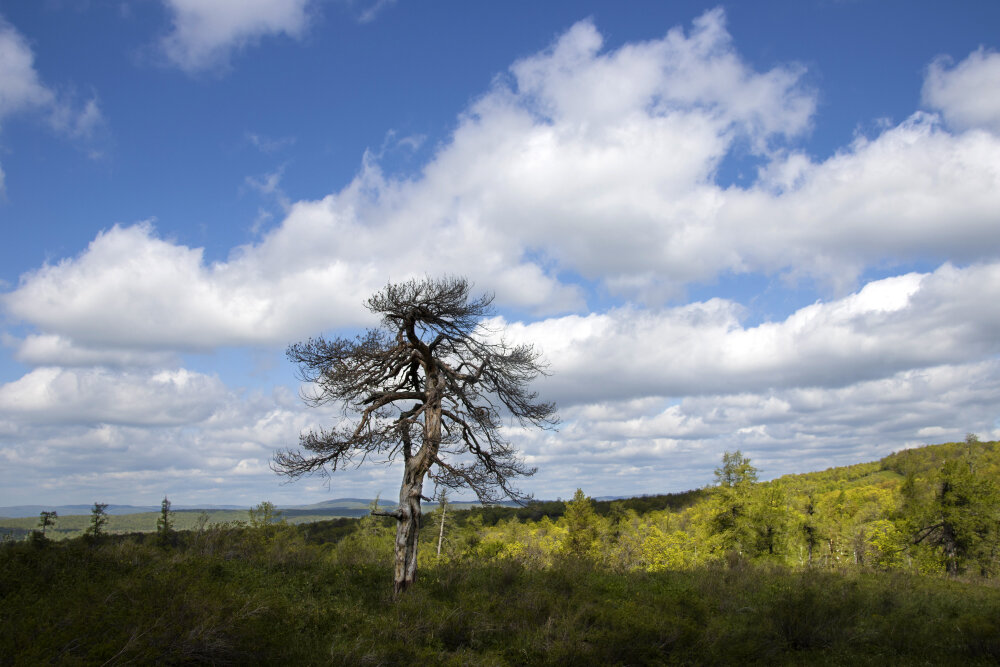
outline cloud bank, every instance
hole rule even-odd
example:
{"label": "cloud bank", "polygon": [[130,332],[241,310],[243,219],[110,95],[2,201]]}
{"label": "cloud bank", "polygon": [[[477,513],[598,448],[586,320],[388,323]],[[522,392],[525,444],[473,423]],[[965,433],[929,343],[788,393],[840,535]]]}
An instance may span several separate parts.
{"label": "cloud bank", "polygon": [[[734,273],[816,278],[843,294],[856,288],[858,277],[870,267],[914,262],[988,261],[1000,254],[996,217],[1000,202],[1000,137],[981,132],[950,133],[934,115],[919,112],[873,139],[861,138],[822,163],[781,144],[809,127],[815,98],[798,85],[799,70],[791,66],[757,74],[739,60],[718,10],[698,18],[689,34],[674,28],[663,39],[602,53],[600,35],[590,21],[575,25],[548,50],[520,61],[462,115],[455,133],[413,181],[386,178],[369,155],[352,184],[322,200],[295,202],[283,222],[256,244],[235,248],[227,261],[206,265],[200,249],[183,247],[158,237],[151,225],[117,226],[101,233],[82,254],[29,274],[2,300],[9,313],[72,341],[177,349],[280,342],[318,330],[367,323],[358,303],[387,281],[445,271],[468,275],[506,304],[542,314],[587,310],[581,290],[565,277],[579,276],[629,300],[654,305],[683,293],[684,286]],[[750,187],[720,186],[714,179],[719,164],[738,140],[748,140],[769,158]]]}
{"label": "cloud bank", "polygon": [[[387,176],[369,153],[351,184],[319,200],[292,202],[282,222],[254,243],[234,248],[225,260],[206,263],[202,250],[174,243],[148,223],[108,227],[78,255],[38,268],[0,298],[5,314],[33,331],[6,341],[33,370],[0,388],[0,437],[53,452],[69,446],[60,422],[86,440],[114,447],[135,436],[154,443],[132,470],[154,470],[169,458],[171,474],[218,478],[217,490],[234,489],[252,473],[264,479],[267,448],[293,445],[297,430],[319,418],[288,398],[248,397],[219,378],[176,367],[181,354],[250,346],[279,346],[324,331],[337,331],[373,324],[361,303],[387,282],[448,272],[467,276],[515,315],[497,320],[513,339],[537,343],[554,373],[538,389],[562,405],[565,427],[558,433],[511,433],[540,472],[532,487],[541,495],[566,495],[585,479],[606,494],[690,488],[706,483],[722,450],[743,448],[771,474],[871,459],[901,446],[959,437],[978,427],[983,437],[998,436],[1000,293],[1000,98],[988,93],[998,70],[996,55],[980,49],[952,67],[942,59],[928,66],[921,109],[873,137],[859,137],[827,159],[816,160],[797,147],[815,122],[816,92],[802,83],[803,68],[793,63],[758,72],[742,59],[717,9],[658,39],[607,49],[593,21],[579,22],[543,51],[517,61],[458,117],[456,128],[419,173],[409,179]],[[306,28],[308,3],[182,3],[174,0],[176,63],[189,70],[215,62],[246,41],[267,34],[299,35]],[[685,302],[685,290],[726,277],[760,279],[778,286],[814,280],[824,297],[775,321],[745,325],[750,304],[727,298]],[[747,186],[719,183],[720,165],[735,151],[749,151],[762,166]],[[381,479],[379,471],[339,482],[354,490]],[[29,446],[21,444],[2,450],[19,461],[30,460]]]}

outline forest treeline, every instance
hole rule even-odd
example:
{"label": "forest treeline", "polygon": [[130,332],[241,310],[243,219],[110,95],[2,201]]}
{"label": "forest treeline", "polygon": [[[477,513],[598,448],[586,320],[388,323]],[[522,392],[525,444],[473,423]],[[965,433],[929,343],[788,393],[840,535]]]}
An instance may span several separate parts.
{"label": "forest treeline", "polygon": [[[997,442],[981,442],[972,434],[963,441],[903,450],[876,461],[760,482],[754,463],[739,452],[727,453],[719,465],[714,486],[680,493],[642,496],[618,500],[591,501],[580,489],[572,500],[536,502],[520,507],[493,505],[445,512],[443,532],[440,506],[424,516],[421,559],[426,559],[428,543],[437,559],[514,560],[531,567],[547,567],[563,557],[585,559],[613,571],[681,569],[698,567],[714,562],[740,560],[785,565],[841,568],[906,569],[924,573],[967,573],[991,578],[1000,572],[1000,447]],[[308,542],[320,544],[366,533],[391,543],[391,519],[369,517],[362,520],[339,518],[300,523],[294,530]],[[234,512],[215,513],[171,512],[177,530],[202,531],[211,525],[236,528],[253,522],[253,509],[246,520],[233,520]],[[152,539],[141,534],[134,516],[105,517],[105,532],[133,532],[135,540]],[[59,522],[72,521],[72,533],[82,535],[91,517],[45,518],[50,537],[62,528]],[[32,532],[25,526],[1,536],[5,540],[27,539]],[[275,521],[290,519],[266,503]]]}
{"label": "forest treeline", "polygon": [[739,452],[727,453],[716,473],[716,486],[687,493],[592,503],[580,490],[569,503],[546,503],[518,509],[492,507],[470,510],[467,517],[477,558],[517,559],[531,566],[547,566],[566,554],[585,558],[611,570],[656,570],[693,568],[719,561],[741,560],[802,567],[905,569],[923,573],[972,574],[991,578],[1000,573],[1000,449],[997,442],[981,442],[972,434],[964,441],[900,451],[875,462],[759,482],[757,469]]}
{"label": "forest treeline", "polygon": [[401,597],[392,596],[394,519],[372,515],[299,524],[287,523],[271,503],[261,503],[242,521],[201,524],[181,531],[165,498],[155,533],[113,534],[97,505],[86,537],[51,541],[39,530],[25,540],[5,540],[0,558],[0,665],[196,663],[229,664],[735,664],[764,662],[802,664],[996,664],[1000,659],[1000,589],[997,571],[999,444],[969,440],[903,451],[876,462],[761,482],[751,461],[738,452],[727,453],[716,472],[716,485],[687,493],[593,502],[580,489],[572,500],[452,511],[445,502],[423,517],[418,582]]}

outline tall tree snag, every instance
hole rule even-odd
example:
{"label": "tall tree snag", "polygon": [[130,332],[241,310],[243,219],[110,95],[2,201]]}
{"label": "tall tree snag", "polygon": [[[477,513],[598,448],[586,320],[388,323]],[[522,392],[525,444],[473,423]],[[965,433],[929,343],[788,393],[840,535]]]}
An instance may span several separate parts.
{"label": "tall tree snag", "polygon": [[367,308],[382,317],[380,326],[352,339],[313,338],[289,347],[286,356],[298,365],[300,378],[316,388],[303,398],[309,405],[338,404],[344,417],[335,428],[306,432],[300,436],[300,449],[278,451],[271,468],[293,479],[313,473],[328,475],[345,466],[371,460],[386,463],[402,457],[403,475],[397,510],[386,514],[396,518],[394,590],[398,595],[415,581],[417,564],[417,543],[425,478],[446,489],[470,488],[484,504],[507,498],[522,500],[527,498],[511,484],[514,478],[533,475],[501,432],[510,420],[523,426],[554,427],[557,422],[554,404],[539,401],[527,386],[545,370],[532,345],[509,345],[482,323],[492,312],[492,294],[470,300],[467,280],[451,277],[391,284],[368,299]]}

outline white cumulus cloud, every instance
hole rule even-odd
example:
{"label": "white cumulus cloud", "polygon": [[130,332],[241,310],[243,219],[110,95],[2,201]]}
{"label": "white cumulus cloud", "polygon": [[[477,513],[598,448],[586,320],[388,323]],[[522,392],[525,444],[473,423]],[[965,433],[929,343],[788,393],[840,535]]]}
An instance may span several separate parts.
{"label": "white cumulus cloud", "polygon": [[[43,118],[55,131],[76,139],[86,138],[104,121],[96,97],[92,97],[80,106],[71,98],[58,94],[51,86],[44,83],[35,67],[34,55],[28,40],[0,14],[0,130],[7,118],[16,114],[35,114]],[[5,172],[0,168],[0,196],[5,192]]]}
{"label": "white cumulus cloud", "polygon": [[100,368],[73,370],[54,367],[39,367],[17,380],[0,386],[0,412],[22,421],[58,423],[154,425],[195,424],[211,416],[215,408],[225,397],[225,388],[220,379],[182,369],[147,372],[118,372]]}
{"label": "white cumulus cloud", "polygon": [[1000,312],[985,305],[1000,302],[1000,263],[959,269],[947,264],[930,274],[909,274],[872,282],[856,293],[828,303],[819,302],[798,310],[784,320],[746,327],[741,324],[742,306],[720,298],[657,311],[623,307],[599,314],[551,318],[527,324],[495,321],[495,329],[506,328],[512,341],[534,343],[550,362],[551,377],[539,381],[540,390],[563,405],[588,404],[597,401],[755,392],[796,387],[840,387],[893,375],[904,370],[975,361],[1000,353],[1000,342],[993,333],[1000,329]]}
{"label": "white cumulus cloud", "polygon": [[0,16],[0,122],[6,116],[14,112],[35,107],[44,107],[53,103],[55,98],[54,93],[42,83],[34,66],[34,55],[26,39],[10,24]]}
{"label": "white cumulus cloud", "polygon": [[929,66],[923,90],[923,102],[936,109],[940,109],[948,123],[959,129],[980,128],[1000,134],[1000,54],[980,48],[952,68],[948,58],[939,58]]}
{"label": "white cumulus cloud", "polygon": [[[290,203],[284,220],[256,243],[235,248],[225,261],[206,264],[200,251],[159,238],[149,225],[114,227],[101,233],[82,254],[24,275],[18,288],[2,296],[6,312],[49,333],[80,344],[195,350],[235,344],[281,343],[319,331],[368,322],[359,304],[390,280],[449,272],[470,276],[479,288],[495,290],[499,302],[543,315],[587,309],[580,289],[560,276],[579,275],[608,292],[655,306],[692,283],[740,273],[813,277],[833,287],[833,294],[849,294],[866,268],[918,261],[990,262],[1000,257],[1000,139],[988,133],[951,134],[931,114],[919,113],[873,138],[860,138],[824,162],[782,147],[811,124],[814,96],[798,84],[800,69],[794,65],[757,73],[739,59],[719,10],[701,16],[688,33],[674,28],[663,38],[603,52],[601,36],[591,22],[578,23],[545,51],[521,60],[462,115],[454,135],[412,180],[387,179],[370,153],[352,183],[321,200]],[[715,183],[715,170],[740,137],[759,147],[766,162],[758,182],[744,188]]]}
{"label": "white cumulus cloud", "polygon": [[103,120],[97,100],[92,98],[83,103],[82,108],[76,108],[71,100],[57,94],[52,87],[43,83],[34,65],[34,54],[26,38],[0,15],[0,126],[6,117],[18,112],[41,111],[54,129],[74,137],[86,136]]}
{"label": "white cumulus cloud", "polygon": [[1000,433],[993,425],[1000,396],[1000,364],[995,360],[903,371],[881,379],[862,381],[839,387],[798,387],[693,396],[657,407],[655,401],[604,401],[563,410],[567,423],[557,435],[527,431],[517,433],[515,438],[529,463],[540,467],[531,485],[544,497],[568,496],[576,488],[590,484],[603,493],[628,495],[698,488],[710,483],[724,451],[742,450],[762,471],[765,478],[876,459],[902,448],[962,439],[966,433],[981,426],[980,437],[996,438]]}
{"label": "white cumulus cloud", "polygon": [[54,334],[32,334],[20,340],[8,336],[4,342],[7,346],[15,348],[15,357],[18,361],[34,366],[84,367],[88,366],[131,367],[168,367],[174,359],[170,353],[124,348],[116,345],[91,347],[81,345],[69,339]]}
{"label": "white cumulus cloud", "polygon": [[[0,300],[5,315],[28,330],[3,340],[32,371],[0,388],[0,456],[39,472],[53,455],[103,471],[67,477],[81,489],[161,481],[226,495],[272,478],[263,465],[274,448],[293,445],[301,429],[336,416],[303,410],[291,396],[246,397],[214,377],[170,367],[178,352],[240,346],[283,345],[310,335],[374,323],[361,303],[388,282],[451,273],[466,276],[524,318],[508,314],[509,336],[538,345],[553,371],[536,388],[561,406],[565,426],[557,433],[511,431],[511,437],[542,470],[531,486],[541,496],[567,495],[584,479],[599,480],[606,494],[689,488],[706,484],[723,450],[741,448],[770,474],[871,459],[925,437],[935,442],[994,424],[1000,392],[1000,310],[1000,138],[994,131],[992,87],[977,101],[974,91],[995,72],[996,54],[980,50],[952,68],[939,61],[928,69],[923,110],[820,161],[796,145],[815,122],[816,93],[802,84],[802,67],[792,63],[759,72],[741,58],[716,9],[658,39],[608,49],[592,20],[575,24],[547,49],[517,61],[459,116],[454,131],[418,173],[408,178],[389,177],[369,152],[351,183],[318,201],[286,202],[283,219],[259,238],[215,262],[144,223],[106,228],[80,253],[27,272]],[[164,44],[178,65],[192,71],[224,62],[231,50],[267,34],[300,35],[307,25],[309,3],[173,2],[175,28]],[[813,278],[826,287],[817,301],[775,321],[745,324],[753,303],[719,298],[673,306],[691,284],[747,275],[772,282]],[[718,183],[719,166],[735,151],[749,150],[762,165],[756,180],[745,187]],[[355,472],[341,489],[371,489],[386,472]],[[276,177],[255,184],[278,194]],[[597,309],[587,296],[617,305]],[[888,278],[864,281],[871,269]]]}
{"label": "white cumulus cloud", "polygon": [[[6,498],[62,497],[68,502],[90,503],[94,500],[157,504],[165,493],[176,503],[220,502],[251,505],[265,499],[289,504],[305,493],[322,493],[321,484],[285,486],[267,465],[275,450],[296,444],[300,431],[337,418],[327,412],[306,409],[293,393],[280,389],[270,394],[246,393],[226,389],[217,378],[185,370],[113,372],[99,369],[72,371],[44,368],[0,387],[0,483]],[[398,481],[395,472],[378,466],[359,470],[347,478],[337,479],[337,496],[365,496],[371,488],[390,490]]]}
{"label": "white cumulus cloud", "polygon": [[185,71],[194,72],[227,64],[231,53],[266,36],[283,34],[297,39],[303,34],[309,23],[309,7],[313,0],[163,0],[173,16],[172,30],[162,39],[161,47],[169,60]]}

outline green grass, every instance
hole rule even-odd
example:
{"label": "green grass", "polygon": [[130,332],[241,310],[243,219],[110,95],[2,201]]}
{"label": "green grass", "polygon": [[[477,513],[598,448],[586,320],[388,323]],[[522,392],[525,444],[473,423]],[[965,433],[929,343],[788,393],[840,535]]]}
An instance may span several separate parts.
{"label": "green grass", "polygon": [[[572,530],[594,529],[598,545],[589,564],[567,560],[571,520],[564,502],[449,512],[442,560],[435,557],[438,517],[428,508],[421,537],[420,576],[416,586],[398,601],[390,598],[393,518],[332,519],[320,509],[288,512],[288,524],[248,528],[246,511],[211,511],[205,529],[178,533],[162,548],[153,532],[159,513],[111,517],[107,529],[116,533],[94,544],[75,537],[89,524],[89,516],[60,517],[50,540],[0,544],[0,664],[364,664],[587,665],[703,664],[882,665],[1000,665],[1000,587],[995,579],[953,579],[925,572],[944,572],[938,548],[910,543],[921,506],[935,501],[943,462],[966,451],[962,443],[911,450],[876,462],[783,479],[787,500],[775,553],[740,554],[713,546],[711,528],[715,497],[710,489],[596,504],[587,525]],[[806,567],[802,524],[808,492],[818,498],[812,519],[820,536],[815,569]],[[1000,446],[985,442],[973,458],[978,472],[1000,480]],[[985,523],[990,568],[980,569],[970,557],[968,572],[996,573],[996,533]],[[897,525],[898,542],[874,543],[868,529]],[[200,511],[175,511],[174,526],[182,530],[198,525]],[[687,570],[646,572],[659,553],[686,557],[664,560]],[[686,531],[679,547],[646,539]],[[905,473],[914,481],[912,498],[898,491]],[[38,525],[35,518],[18,520],[21,535]],[[883,563],[876,548],[897,557]]]}
{"label": "green grass", "polygon": [[387,543],[366,548],[348,538],[337,544],[306,544],[295,529],[279,528],[269,532],[218,528],[181,535],[177,546],[164,549],[141,537],[110,538],[97,546],[76,539],[39,547],[24,542],[0,548],[0,664],[363,664],[592,665],[673,664],[996,664],[1000,659],[1000,590],[992,583],[957,581],[902,573],[803,571],[748,566],[654,573],[612,573],[570,561],[539,571],[509,561],[490,565],[459,561],[438,565],[429,557],[413,590],[393,602]]}

